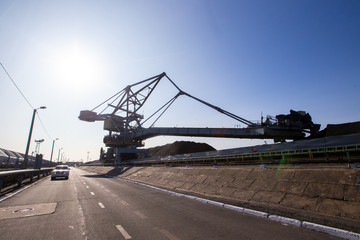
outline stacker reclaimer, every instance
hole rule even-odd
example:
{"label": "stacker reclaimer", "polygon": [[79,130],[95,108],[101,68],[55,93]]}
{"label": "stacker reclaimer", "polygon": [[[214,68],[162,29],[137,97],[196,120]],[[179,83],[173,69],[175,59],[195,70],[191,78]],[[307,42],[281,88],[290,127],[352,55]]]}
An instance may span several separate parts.
{"label": "stacker reclaimer", "polygon": [[[164,72],[158,75],[144,80],[128,86],[103,102],[93,109],[81,111],[79,119],[87,122],[104,121],[104,129],[110,133],[104,137],[104,142],[107,148],[106,159],[116,159],[117,163],[123,160],[135,158],[137,153],[146,153],[146,149],[137,149],[144,146],[143,140],[160,135],[204,137],[235,138],[266,139],[274,139],[274,141],[284,141],[287,139],[295,140],[304,138],[308,134],[314,135],[320,130],[320,125],[313,123],[310,115],[307,112],[290,110],[290,114],[286,115],[282,114],[275,117],[268,116],[264,122],[262,118],[260,123],[255,123],[227,111],[191,95],[178,87]],[[182,128],[154,127],[155,123],[174,102],[179,96],[186,96],[203,104],[247,126],[243,128]],[[146,120],[139,112],[160,82],[164,78],[168,80],[179,92],[150,116]],[[148,127],[144,127],[144,123],[154,118],[154,122]],[[94,111],[102,106],[106,107],[99,113]],[[111,109],[108,113],[104,113],[109,109]]]}

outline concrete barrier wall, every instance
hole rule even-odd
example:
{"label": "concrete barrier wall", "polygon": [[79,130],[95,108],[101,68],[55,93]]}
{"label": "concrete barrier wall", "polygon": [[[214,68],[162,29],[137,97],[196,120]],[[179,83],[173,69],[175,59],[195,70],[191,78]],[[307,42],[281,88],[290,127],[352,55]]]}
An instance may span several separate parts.
{"label": "concrete barrier wall", "polygon": [[274,213],[279,213],[291,217],[300,218],[334,226],[354,229],[360,226],[360,169],[348,169],[346,165],[332,166],[333,167],[316,165],[303,167],[274,167],[261,170],[259,166],[231,167],[221,167],[217,168],[205,167],[192,167],[188,168],[176,167],[171,168],[161,167],[140,167],[126,168],[96,167],[82,167],[88,170],[100,173],[107,174],[145,183],[177,191],[190,193],[227,201],[236,205],[251,207]]}

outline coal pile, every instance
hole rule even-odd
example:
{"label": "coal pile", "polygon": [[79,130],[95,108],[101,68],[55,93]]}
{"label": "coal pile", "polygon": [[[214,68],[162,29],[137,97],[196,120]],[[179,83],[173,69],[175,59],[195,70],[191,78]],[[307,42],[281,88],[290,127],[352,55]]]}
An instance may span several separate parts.
{"label": "coal pile", "polygon": [[171,155],[187,154],[191,153],[204,152],[211,151],[215,151],[216,149],[209,145],[205,143],[199,143],[187,141],[176,141],[174,143],[147,149],[149,150],[149,156],[152,157],[161,157]]}
{"label": "coal pile", "polygon": [[328,124],[326,128],[323,130],[319,132],[318,131],[317,137],[323,137],[336,136],[343,135],[360,133],[360,121],[356,122],[354,122],[339,124]]}

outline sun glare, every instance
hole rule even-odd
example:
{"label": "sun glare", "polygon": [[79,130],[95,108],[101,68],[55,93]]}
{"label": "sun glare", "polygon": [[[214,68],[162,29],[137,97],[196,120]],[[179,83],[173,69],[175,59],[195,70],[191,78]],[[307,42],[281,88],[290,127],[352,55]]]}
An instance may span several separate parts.
{"label": "sun glare", "polygon": [[74,44],[70,47],[65,47],[61,49],[57,49],[57,51],[53,53],[53,60],[54,60],[51,64],[56,78],[60,85],[70,90],[75,90],[88,89],[96,86],[99,80],[100,74],[99,64],[96,59],[95,55],[91,51],[84,47],[78,44]]}

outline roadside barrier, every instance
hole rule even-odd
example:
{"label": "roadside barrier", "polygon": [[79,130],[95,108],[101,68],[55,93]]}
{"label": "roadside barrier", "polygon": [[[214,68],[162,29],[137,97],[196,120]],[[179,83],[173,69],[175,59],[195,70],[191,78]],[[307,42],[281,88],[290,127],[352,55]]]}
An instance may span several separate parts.
{"label": "roadside barrier", "polygon": [[40,179],[41,175],[44,177],[50,174],[53,169],[54,168],[43,168],[39,169],[28,169],[20,170],[4,171],[0,172],[0,193],[4,187],[12,185],[17,183],[17,187],[21,187],[22,183],[25,179],[29,179],[30,184],[32,182],[35,176],[38,179]]}

